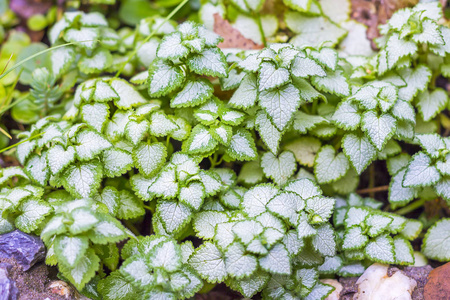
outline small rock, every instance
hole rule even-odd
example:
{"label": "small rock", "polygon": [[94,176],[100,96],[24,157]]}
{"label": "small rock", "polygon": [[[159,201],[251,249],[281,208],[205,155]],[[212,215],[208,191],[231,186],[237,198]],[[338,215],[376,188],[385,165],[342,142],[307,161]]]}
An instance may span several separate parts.
{"label": "small rock", "polygon": [[[404,299],[411,299],[411,295],[417,284],[415,280],[403,274],[403,272],[399,270],[389,276],[388,273],[389,266],[375,263],[368,268],[366,270],[356,283],[358,287],[358,291],[353,298],[355,300],[377,300],[381,299],[385,300]],[[438,297],[433,299],[439,299]]]}
{"label": "small rock", "polygon": [[19,292],[16,286],[14,281],[8,277],[9,273],[9,271],[12,267],[12,265],[6,263],[2,263],[1,265],[0,263],[0,300],[16,300],[18,297]]}
{"label": "small rock", "polygon": [[426,266],[420,267],[406,267],[402,270],[405,274],[407,276],[415,280],[417,284],[417,285],[412,294],[412,299],[415,300],[424,300],[424,288],[427,281],[427,278],[429,274],[433,269],[431,266],[427,265]]}
{"label": "small rock", "polygon": [[350,277],[348,278],[342,277],[338,279],[343,288],[340,294],[341,300],[349,300],[353,299],[353,296],[358,290],[356,283],[358,279],[357,277]]}
{"label": "small rock", "polygon": [[63,296],[67,299],[71,299],[73,294],[72,288],[66,282],[59,280],[58,280],[50,283],[47,288],[51,293],[61,295],[59,296]]}
{"label": "small rock", "polygon": [[450,263],[441,266],[431,271],[428,276],[428,280],[424,288],[424,299],[426,300],[445,299],[449,299],[450,295]]}
{"label": "small rock", "polygon": [[29,269],[37,262],[44,260],[45,256],[45,247],[43,243],[39,238],[35,236],[29,235],[18,230],[15,230],[11,232],[6,234],[0,235],[0,258],[13,258],[22,266],[24,271],[26,271]]}
{"label": "small rock", "polygon": [[339,281],[335,279],[324,279],[320,280],[322,283],[330,285],[334,287],[335,289],[332,293],[325,298],[325,300],[339,300],[340,298],[340,294],[343,289],[343,287],[341,283],[339,283]]}

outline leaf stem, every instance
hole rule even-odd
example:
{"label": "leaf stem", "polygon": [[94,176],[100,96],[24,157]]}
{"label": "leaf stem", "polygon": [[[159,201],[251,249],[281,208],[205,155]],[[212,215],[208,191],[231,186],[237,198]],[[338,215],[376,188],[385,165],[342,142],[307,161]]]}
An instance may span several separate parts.
{"label": "leaf stem", "polygon": [[401,215],[405,215],[421,207],[427,200],[425,199],[419,199],[402,208],[394,212],[397,214]]}
{"label": "leaf stem", "polygon": [[255,16],[258,25],[261,36],[262,42],[265,48],[266,46],[267,48],[267,44],[265,34],[263,28],[260,14],[257,13],[253,15]]}
{"label": "leaf stem", "polygon": [[384,185],[386,186],[371,187],[364,189],[358,190],[357,193],[360,194],[364,194],[380,192],[388,191],[389,189],[389,185]]}
{"label": "leaf stem", "polygon": [[36,57],[46,53],[57,49],[60,48],[75,44],[86,42],[95,41],[93,40],[84,40],[86,41],[73,42],[67,43],[49,48],[41,51],[22,60],[4,72],[0,75],[0,79],[4,78],[7,75],[14,70],[19,67],[26,62]]}
{"label": "leaf stem", "polygon": [[151,34],[146,37],[139,46],[135,48],[133,52],[129,55],[127,60],[123,63],[122,67],[118,70],[114,77],[114,78],[118,78],[124,69],[125,67],[136,54],[142,46],[150,40],[166,22],[174,16],[189,0],[185,0],[179,4],[157,27],[153,30]]}
{"label": "leaf stem", "polygon": [[33,139],[40,136],[44,134],[44,132],[42,132],[29,138],[25,140],[21,141],[17,143],[4,148],[0,150],[0,153],[2,153],[8,150],[16,147],[21,144]]}
{"label": "leaf stem", "polygon": [[134,225],[135,224],[133,224],[128,220],[123,220],[124,225],[134,234],[137,236],[138,236],[142,235],[140,233]]}

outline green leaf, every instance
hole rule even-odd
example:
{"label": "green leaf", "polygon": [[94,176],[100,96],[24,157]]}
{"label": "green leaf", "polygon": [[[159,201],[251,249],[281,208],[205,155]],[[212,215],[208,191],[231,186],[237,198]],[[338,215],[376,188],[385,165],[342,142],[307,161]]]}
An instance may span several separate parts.
{"label": "green leaf", "polygon": [[33,154],[27,161],[24,171],[30,178],[32,181],[37,183],[43,186],[45,185],[49,177],[49,171],[47,165],[46,154],[44,151],[40,156],[36,154]]}
{"label": "green leaf", "polygon": [[83,198],[91,196],[98,188],[100,184],[103,174],[102,167],[98,161],[94,161],[87,163],[82,163],[75,165],[70,166],[62,173],[61,178],[62,184],[66,190],[70,192],[74,196]]}
{"label": "green leaf", "polygon": [[282,244],[277,244],[270,250],[267,255],[259,259],[259,263],[261,268],[273,274],[291,274],[291,265],[289,259],[288,252]]}
{"label": "green leaf", "polygon": [[403,228],[400,233],[401,235],[409,240],[413,240],[417,238],[421,232],[423,226],[421,222],[417,220],[408,220]]}
{"label": "green leaf", "polygon": [[363,116],[362,121],[362,129],[367,133],[370,140],[374,145],[378,151],[381,151],[387,142],[393,135],[395,132],[397,123],[395,119],[389,114],[382,114],[378,116],[375,112],[371,111],[367,111]]}
{"label": "green leaf", "polygon": [[414,263],[414,260],[413,249],[410,243],[405,239],[401,237],[395,237],[394,240],[394,249],[396,264],[398,264],[409,265]]}
{"label": "green leaf", "polygon": [[168,241],[159,244],[152,249],[149,254],[148,259],[150,267],[155,268],[160,268],[168,272],[174,272],[181,267],[181,260],[180,249],[179,245],[172,241]]}
{"label": "green leaf", "polygon": [[174,108],[189,107],[197,106],[206,102],[212,96],[214,89],[211,83],[204,79],[200,79],[196,81],[187,81],[182,90],[172,99],[171,98],[170,106]]}
{"label": "green leaf", "polygon": [[15,218],[15,226],[22,231],[29,233],[30,232],[36,230],[43,220],[48,215],[52,212],[52,208],[45,202],[35,199],[31,199],[21,203],[17,210],[21,212],[21,214]]}
{"label": "green leaf", "polygon": [[78,67],[80,71],[87,74],[98,73],[108,68],[112,65],[113,58],[109,51],[105,49],[98,48],[89,56],[82,56],[78,62]]}
{"label": "green leaf", "polygon": [[117,217],[120,219],[133,219],[137,217],[141,216],[145,214],[145,209],[144,209],[142,201],[136,197],[130,192],[127,190],[121,190],[119,193],[119,205],[117,213]]}
{"label": "green leaf", "polygon": [[150,117],[150,121],[149,130],[150,134],[154,135],[155,136],[160,137],[169,135],[179,129],[177,124],[165,114],[161,112],[154,112]]}
{"label": "green leaf", "polygon": [[196,215],[192,225],[198,236],[204,239],[212,239],[215,234],[215,228],[217,224],[223,223],[228,221],[228,216],[225,212],[205,211],[206,212],[201,212]]}
{"label": "green leaf", "polygon": [[183,144],[183,150],[187,153],[192,154],[196,154],[209,153],[215,149],[219,142],[215,139],[213,137],[207,128],[199,124],[193,128],[189,137]]}
{"label": "green leaf", "polygon": [[180,32],[175,32],[164,37],[158,47],[157,53],[157,57],[164,59],[168,59],[175,60],[186,56],[189,52],[188,48],[181,44],[182,41]]}
{"label": "green leaf", "polygon": [[75,147],[76,155],[80,160],[91,160],[97,156],[103,151],[111,147],[111,143],[95,131],[89,130],[86,130],[79,132],[76,138],[77,144]]}
{"label": "green leaf", "polygon": [[259,185],[252,188],[246,192],[243,199],[242,206],[244,211],[249,217],[253,217],[257,216],[266,211],[266,206],[269,201],[278,193],[278,189],[271,185]]}
{"label": "green leaf", "polygon": [[347,157],[342,152],[337,155],[334,149],[331,145],[323,146],[317,154],[315,161],[314,170],[317,181],[321,184],[332,182],[337,180],[341,178],[346,174],[349,167],[349,163]]}
{"label": "green leaf", "polygon": [[194,268],[201,277],[211,283],[219,282],[225,279],[228,274],[225,263],[225,258],[221,251],[218,249],[216,245],[210,242],[204,242],[194,253],[189,260],[189,264]]}
{"label": "green leaf", "polygon": [[450,260],[450,254],[448,250],[450,246],[450,219],[442,219],[435,223],[428,231],[425,236],[422,247],[422,252],[429,258],[444,262]]}
{"label": "green leaf", "polygon": [[437,23],[434,21],[427,19],[426,19],[421,22],[422,30],[422,32],[413,34],[412,36],[412,40],[417,43],[427,43],[435,45],[440,45],[444,44],[444,40],[443,39]]}
{"label": "green leaf", "polygon": [[357,106],[348,101],[342,101],[338,106],[332,118],[333,121],[337,123],[338,126],[346,130],[353,130],[359,127],[361,120],[361,115],[358,110]]}
{"label": "green leaf", "polygon": [[297,77],[303,78],[311,76],[319,76],[321,77],[327,75],[322,67],[322,66],[312,59],[307,57],[301,57],[300,55],[295,57],[292,63],[291,68],[292,75],[296,76]]}
{"label": "green leaf", "polygon": [[154,286],[154,281],[155,279],[151,271],[143,257],[137,256],[136,258],[132,257],[125,261],[120,270],[127,280],[131,282],[136,286],[140,288],[140,290],[148,289]]}
{"label": "green leaf", "polygon": [[52,72],[55,76],[59,76],[67,72],[70,67],[75,60],[76,59],[76,55],[74,47],[70,46],[66,46],[66,47],[55,49],[52,51],[50,53],[51,68]]}
{"label": "green leaf", "polygon": [[342,140],[342,147],[345,154],[358,174],[361,174],[374,159],[376,158],[377,152],[374,146],[370,143],[368,138],[364,136],[360,137],[355,134],[351,133],[345,135]]}
{"label": "green leaf", "polygon": [[386,48],[387,54],[387,59],[388,69],[392,69],[399,60],[405,56],[409,56],[417,52],[417,46],[415,42],[405,40],[400,38],[399,34],[393,33],[390,37],[387,42]]}
{"label": "green leaf", "polygon": [[294,115],[294,119],[293,128],[300,133],[303,134],[307,133],[309,129],[310,130],[315,128],[319,125],[324,124],[330,122],[328,120],[321,116],[312,115],[306,114],[300,111],[296,111]]}
{"label": "green leaf", "polygon": [[372,237],[376,237],[377,236],[390,227],[388,227],[393,221],[393,219],[388,216],[387,216],[380,214],[371,214],[366,218],[365,223],[368,227],[367,234]]}
{"label": "green leaf", "polygon": [[73,146],[69,146],[66,150],[62,145],[56,144],[48,150],[47,154],[47,158],[48,166],[50,170],[53,175],[57,175],[59,173],[71,163],[75,160],[75,150]]}
{"label": "green leaf", "polygon": [[92,104],[86,104],[82,106],[81,111],[81,115],[84,121],[89,125],[93,127],[96,131],[101,132],[109,116],[109,106],[104,103],[94,103]]}
{"label": "green leaf", "polygon": [[284,4],[295,10],[302,11],[308,11],[311,5],[312,0],[283,0]]}
{"label": "green leaf", "polygon": [[326,18],[321,16],[318,17],[310,16],[296,12],[289,12],[285,14],[285,20],[287,27],[297,34],[289,42],[299,47],[311,46],[317,47],[325,43],[330,46],[336,45],[345,35],[346,31]]}
{"label": "green leaf", "polygon": [[429,186],[434,184],[439,181],[441,177],[438,171],[434,165],[432,165],[432,162],[429,156],[422,152],[419,152],[412,157],[412,159],[408,165],[403,181],[403,187],[416,187]]}
{"label": "green leaf", "polygon": [[417,133],[416,138],[419,143],[423,148],[428,155],[433,158],[438,158],[440,155],[440,151],[446,148],[444,141],[440,135],[436,134],[418,134]]}
{"label": "green leaf", "polygon": [[280,186],[287,182],[287,181],[293,174],[297,168],[296,161],[293,153],[289,151],[283,151],[280,155],[276,156],[270,152],[266,152],[261,159],[261,166],[265,175],[269,178],[273,179],[276,184]]}
{"label": "green leaf", "polygon": [[76,235],[87,231],[94,227],[98,222],[98,218],[94,215],[92,211],[85,207],[78,207],[71,212],[71,217],[73,220],[72,224],[68,225],[68,228],[71,234]]}
{"label": "green leaf", "polygon": [[68,42],[77,43],[78,46],[85,48],[89,50],[93,50],[97,45],[97,41],[99,38],[99,29],[94,27],[90,28],[86,27],[81,27],[80,29],[70,28],[64,32],[64,39]]}
{"label": "green leaf", "polygon": [[343,239],[342,249],[345,250],[353,250],[360,249],[365,246],[368,242],[369,241],[368,237],[364,234],[362,229],[358,226],[354,226],[349,228],[345,231],[345,233]]}
{"label": "green leaf", "polygon": [[101,280],[98,285],[98,290],[105,300],[133,299],[138,298],[138,290],[122,275],[120,271],[115,271],[108,276]]}
{"label": "green leaf", "polygon": [[121,79],[115,79],[110,82],[111,86],[117,94],[119,98],[115,100],[116,106],[121,109],[129,109],[136,106],[147,103],[147,101],[139,92],[135,90],[133,86],[126,81]]}
{"label": "green leaf", "polygon": [[290,76],[289,71],[285,68],[281,67],[277,68],[275,64],[270,62],[263,62],[260,66],[258,76],[258,88],[260,92],[266,90],[270,90],[284,85],[290,81]]}
{"label": "green leaf", "polygon": [[247,277],[253,274],[256,270],[258,266],[257,260],[254,256],[247,254],[245,248],[239,243],[235,242],[227,248],[225,255],[225,263],[226,269],[229,274],[235,278],[240,278]]}
{"label": "green leaf", "polygon": [[180,67],[161,60],[156,60],[150,65],[149,72],[148,82],[149,86],[148,88],[148,92],[151,97],[158,97],[164,95],[166,95],[180,87],[186,77]]}
{"label": "green leaf", "polygon": [[427,87],[429,82],[431,78],[431,72],[428,66],[420,65],[414,69],[406,68],[400,70],[399,74],[404,80],[407,84],[406,86],[399,89],[399,93],[398,95],[399,99],[406,101],[410,101],[416,96],[419,91],[423,91]]}
{"label": "green leaf", "polygon": [[192,72],[202,75],[220,77],[224,77],[228,76],[228,70],[225,57],[221,50],[217,48],[209,48],[204,50],[200,53],[192,55],[187,61],[187,64]]}
{"label": "green leaf", "polygon": [[88,283],[95,275],[99,267],[100,260],[97,256],[92,249],[88,249],[85,254],[78,262],[74,267],[68,267],[63,264],[58,267],[62,273],[78,290],[82,290],[86,283]]}
{"label": "green leaf", "polygon": [[93,100],[97,102],[105,102],[114,100],[115,101],[119,99],[119,95],[117,93],[112,87],[111,85],[101,80],[98,80],[95,84],[95,88],[94,92],[92,96]]}
{"label": "green leaf", "polygon": [[234,107],[243,109],[252,107],[255,103],[257,98],[257,81],[255,75],[249,72],[241,81],[239,86],[236,90],[233,95],[230,99],[229,104]]}
{"label": "green leaf", "polygon": [[312,238],[312,242],[313,246],[317,251],[323,255],[328,256],[332,256],[336,255],[336,246],[335,235],[333,230],[330,224],[326,223],[317,228],[317,233]]}
{"label": "green leaf", "polygon": [[154,143],[150,144],[142,142],[136,146],[133,150],[133,160],[136,166],[143,175],[150,177],[156,174],[164,164],[166,161],[167,155],[167,151],[165,146],[161,143]]}
{"label": "green leaf", "polygon": [[327,71],[326,76],[322,77],[316,77],[318,76],[313,77],[311,81],[316,88],[322,91],[337,95],[342,97],[349,96],[350,92],[350,88],[347,79],[344,75],[343,71],[339,69],[335,71]]}
{"label": "green leaf", "polygon": [[381,235],[376,238],[370,241],[365,248],[365,255],[370,259],[376,262],[385,263],[395,263],[394,252],[394,244],[393,239],[389,236],[385,235]]}
{"label": "green leaf", "polygon": [[273,198],[270,201],[267,205],[268,210],[272,212],[277,215],[287,219],[291,224],[296,225],[298,217],[297,211],[302,209],[305,205],[304,201],[295,193],[289,192],[284,192],[277,195]]}
{"label": "green leaf", "polygon": [[317,153],[321,146],[321,142],[317,139],[312,137],[304,136],[306,137],[301,137],[292,141],[293,142],[287,143],[283,149],[291,151],[294,155],[298,163],[305,166],[309,167],[313,167],[315,158]]}
{"label": "green leaf", "polygon": [[257,155],[255,144],[252,135],[248,131],[243,129],[239,129],[233,136],[231,139],[230,145],[227,149],[227,153],[232,159],[243,161],[256,159]]}
{"label": "green leaf", "polygon": [[404,205],[408,203],[415,198],[417,194],[417,190],[412,187],[404,187],[403,182],[404,176],[406,172],[406,169],[402,169],[396,174],[392,177],[389,188],[389,202],[394,206],[398,205],[399,206]]}
{"label": "green leaf", "polygon": [[187,206],[181,203],[169,201],[161,201],[157,207],[157,211],[163,225],[165,229],[168,233],[175,233],[180,230],[191,220],[192,216],[191,209]]}
{"label": "green leaf", "polygon": [[265,90],[259,93],[259,102],[260,106],[264,109],[272,121],[279,131],[283,131],[288,124],[291,120],[295,111],[297,110],[301,102],[299,94],[299,90],[291,84],[288,84],[284,86],[273,90]]}
{"label": "green leaf", "polygon": [[116,188],[115,188],[111,186],[107,186],[103,188],[102,192],[94,195],[93,198],[96,201],[103,203],[108,209],[110,214],[114,216],[116,215],[118,210],[119,204],[119,194]]}
{"label": "green leaf", "polygon": [[123,150],[119,149],[107,149],[103,154],[102,161],[104,165],[104,174],[108,177],[114,177],[119,176],[125,173],[133,167],[133,160],[131,154]]}
{"label": "green leaf", "polygon": [[54,244],[55,253],[57,257],[59,262],[66,265],[71,268],[75,267],[85,255],[88,248],[88,241],[87,237],[79,236],[74,237],[64,236],[56,236]]}
{"label": "green leaf", "polygon": [[421,114],[424,121],[429,121],[432,119],[446,107],[448,102],[448,95],[443,89],[439,89],[439,88],[430,93],[428,90],[427,90],[420,94],[417,99],[417,107],[420,114]]}

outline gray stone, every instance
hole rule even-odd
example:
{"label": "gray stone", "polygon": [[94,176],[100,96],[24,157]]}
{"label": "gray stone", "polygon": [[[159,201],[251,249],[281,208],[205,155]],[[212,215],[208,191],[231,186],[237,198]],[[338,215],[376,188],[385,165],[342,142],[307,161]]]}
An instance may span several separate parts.
{"label": "gray stone", "polygon": [[18,230],[11,231],[13,232],[0,235],[0,258],[10,258],[14,259],[18,264],[22,266],[23,270],[26,271],[32,267],[36,263],[44,260],[45,256],[45,247],[43,243],[39,238],[35,236],[29,235]]}
{"label": "gray stone", "polygon": [[14,281],[7,276],[9,276],[9,272],[12,267],[12,265],[6,263],[2,263],[1,265],[0,263],[0,300],[16,300],[18,297],[19,292],[16,286]]}
{"label": "gray stone", "polygon": [[412,295],[412,300],[424,300],[424,288],[427,281],[427,278],[430,273],[433,269],[431,266],[427,265],[426,266],[418,267],[407,267],[403,268],[403,272],[408,276],[412,278],[417,282],[417,286]]}
{"label": "gray stone", "polygon": [[358,277],[352,277],[348,278],[342,277],[338,279],[341,284],[342,284],[343,288],[340,294],[340,299],[343,300],[352,300],[354,295],[358,290],[356,283],[358,279]]}

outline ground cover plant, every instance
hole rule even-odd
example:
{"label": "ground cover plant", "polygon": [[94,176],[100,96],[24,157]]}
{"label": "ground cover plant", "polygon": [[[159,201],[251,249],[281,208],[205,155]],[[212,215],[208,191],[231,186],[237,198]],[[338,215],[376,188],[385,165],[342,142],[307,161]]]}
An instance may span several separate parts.
{"label": "ground cover plant", "polygon": [[[28,27],[43,31],[45,43],[31,43],[27,35],[14,30],[14,16],[6,10],[4,26],[8,33],[2,45],[0,62],[7,66],[0,77],[3,160],[9,164],[0,170],[0,234],[17,229],[40,236],[47,248],[46,264],[58,267],[60,277],[74,285],[79,292],[93,299],[182,299],[208,292],[220,283],[248,298],[258,295],[265,299],[324,299],[335,289],[319,279],[361,275],[373,262],[412,266],[417,258],[443,262],[450,261],[450,126],[447,78],[450,74],[450,32],[439,1],[423,1],[397,11],[379,30],[379,36],[372,43],[367,39],[365,26],[349,18],[352,6],[348,0],[234,0],[186,1],[97,1],[71,9],[54,8],[60,14],[29,18]],[[118,14],[111,5],[120,6]]]}

